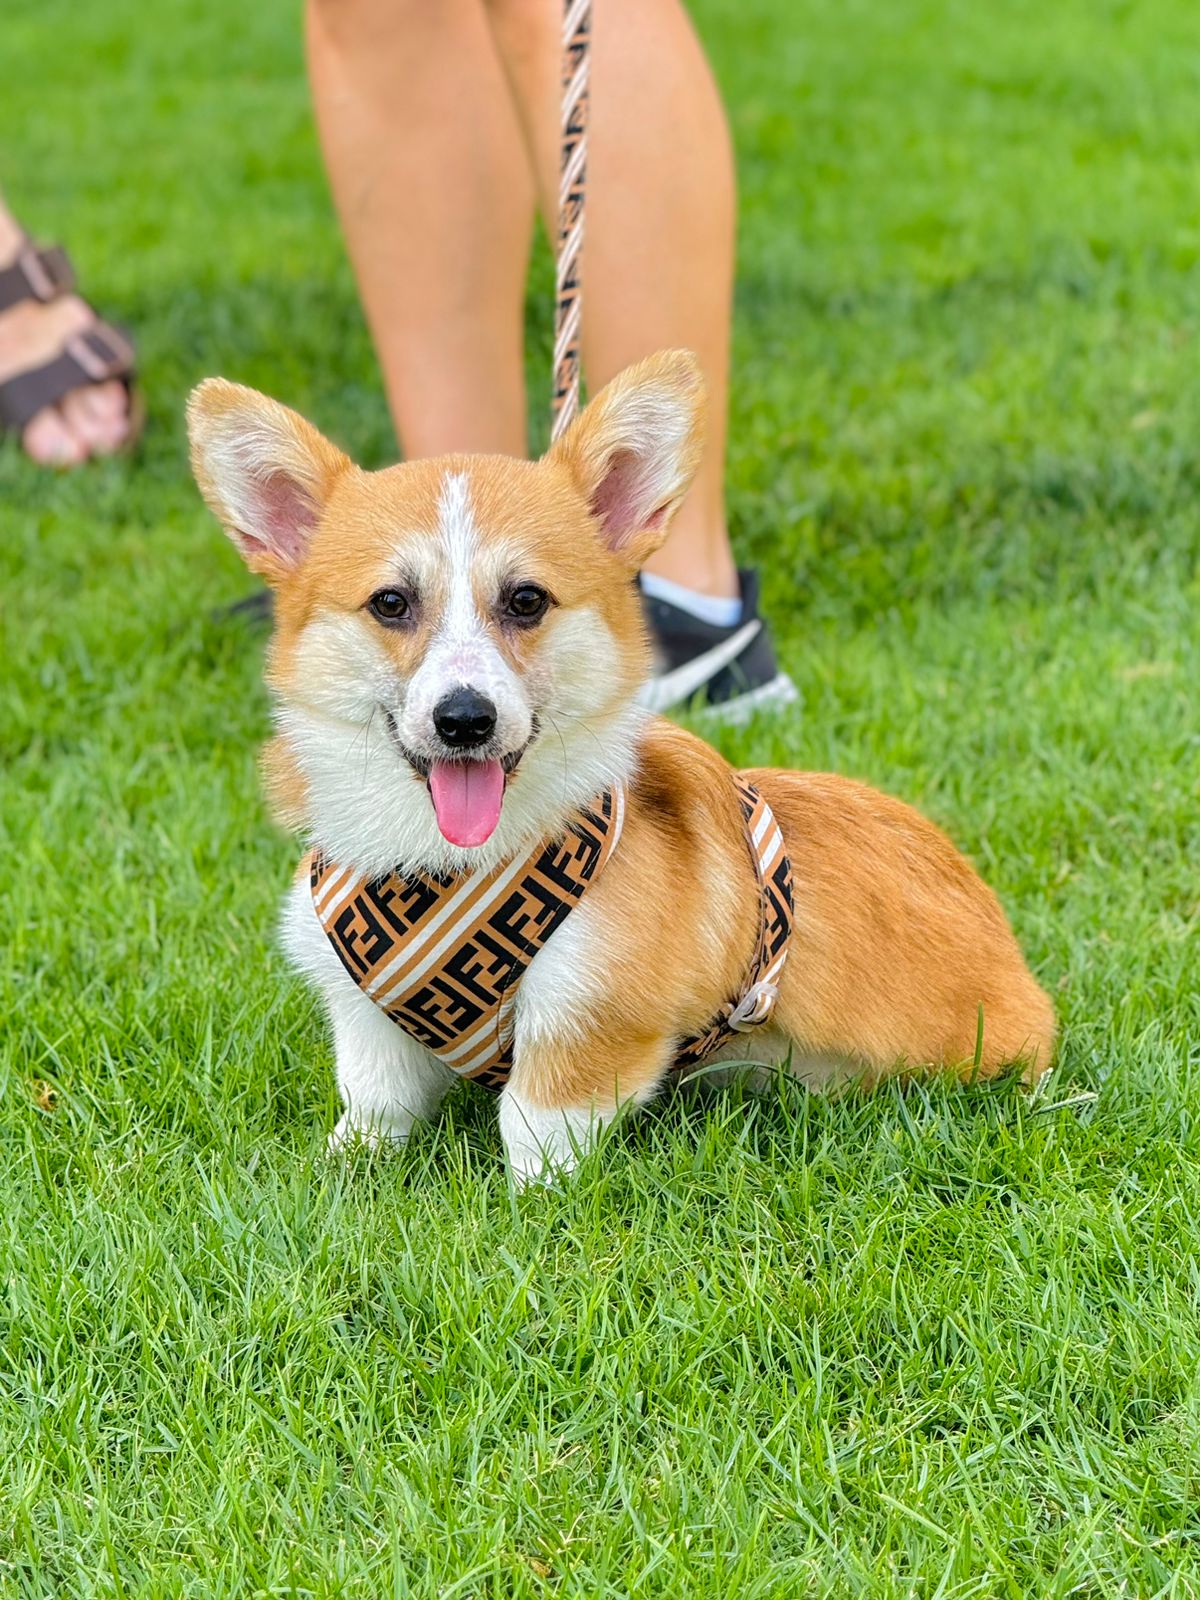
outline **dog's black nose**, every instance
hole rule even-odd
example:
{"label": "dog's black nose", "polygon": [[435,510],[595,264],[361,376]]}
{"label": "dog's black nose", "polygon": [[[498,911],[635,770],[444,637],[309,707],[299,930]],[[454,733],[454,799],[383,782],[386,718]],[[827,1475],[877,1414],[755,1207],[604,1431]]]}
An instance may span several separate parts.
{"label": "dog's black nose", "polygon": [[463,686],[453,690],[439,701],[433,710],[433,722],[438,734],[447,745],[463,749],[476,747],[486,742],[495,730],[497,716],[494,702],[471,687]]}

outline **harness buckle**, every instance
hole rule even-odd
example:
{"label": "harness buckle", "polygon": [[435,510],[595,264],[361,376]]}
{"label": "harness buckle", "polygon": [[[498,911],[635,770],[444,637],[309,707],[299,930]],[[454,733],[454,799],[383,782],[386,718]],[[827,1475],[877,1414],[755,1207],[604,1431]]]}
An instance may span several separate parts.
{"label": "harness buckle", "polygon": [[729,1014],[727,1025],[736,1032],[746,1032],[761,1025],[769,1019],[778,996],[778,983],[770,980],[763,980],[751,987]]}

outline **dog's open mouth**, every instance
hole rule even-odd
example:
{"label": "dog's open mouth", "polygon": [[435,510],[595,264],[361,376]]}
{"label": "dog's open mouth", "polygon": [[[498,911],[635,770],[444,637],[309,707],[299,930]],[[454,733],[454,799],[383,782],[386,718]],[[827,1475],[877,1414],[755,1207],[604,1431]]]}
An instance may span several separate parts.
{"label": "dog's open mouth", "polygon": [[386,711],[387,726],[397,749],[418,776],[426,782],[440,832],[449,843],[464,847],[478,847],[489,839],[498,824],[508,777],[514,772],[537,732],[537,721],[535,717],[529,739],[520,748],[501,757],[476,756],[441,759],[429,757],[409,749],[401,739],[393,715]]}

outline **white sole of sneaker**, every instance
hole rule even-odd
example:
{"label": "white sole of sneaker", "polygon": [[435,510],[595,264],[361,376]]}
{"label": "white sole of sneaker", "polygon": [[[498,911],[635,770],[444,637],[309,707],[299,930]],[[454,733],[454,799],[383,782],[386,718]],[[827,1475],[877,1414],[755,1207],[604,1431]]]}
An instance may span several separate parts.
{"label": "white sole of sneaker", "polygon": [[799,701],[799,693],[790,677],[785,672],[779,672],[772,680],[742,694],[710,706],[703,707],[697,714],[698,719],[710,722],[716,721],[735,726],[746,722],[759,711],[780,709]]}
{"label": "white sole of sneaker", "polygon": [[638,703],[645,709],[656,712],[663,712],[686,702],[699,692],[745,649],[762,629],[762,619],[754,618],[731,635],[700,655],[682,664],[673,670],[650,678],[638,693]]}

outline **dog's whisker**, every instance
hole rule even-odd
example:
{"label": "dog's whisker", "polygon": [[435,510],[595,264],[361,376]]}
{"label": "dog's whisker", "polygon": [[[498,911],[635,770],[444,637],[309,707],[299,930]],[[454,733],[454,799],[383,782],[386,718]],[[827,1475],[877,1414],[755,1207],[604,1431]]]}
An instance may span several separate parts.
{"label": "dog's whisker", "polygon": [[[586,717],[561,711],[560,715],[575,723],[586,732],[596,746],[603,751],[604,747],[603,742],[595,730],[591,721]],[[556,728],[561,741],[562,737],[561,731]]]}
{"label": "dog's whisker", "polygon": [[364,759],[363,764],[363,780],[365,784],[371,749],[369,738],[377,707],[373,707],[364,727],[362,734]]}
{"label": "dog's whisker", "polygon": [[352,756],[360,739],[363,741],[364,755],[363,778],[366,779],[367,759],[370,753],[370,747],[368,741],[371,727],[377,707],[373,707],[371,712],[366,721],[361,727],[351,744],[349,752]]}
{"label": "dog's whisker", "polygon": [[547,711],[545,714],[552,725],[561,745],[563,757],[563,802],[566,803],[568,794],[569,766],[566,742],[558,726],[556,718]]}

